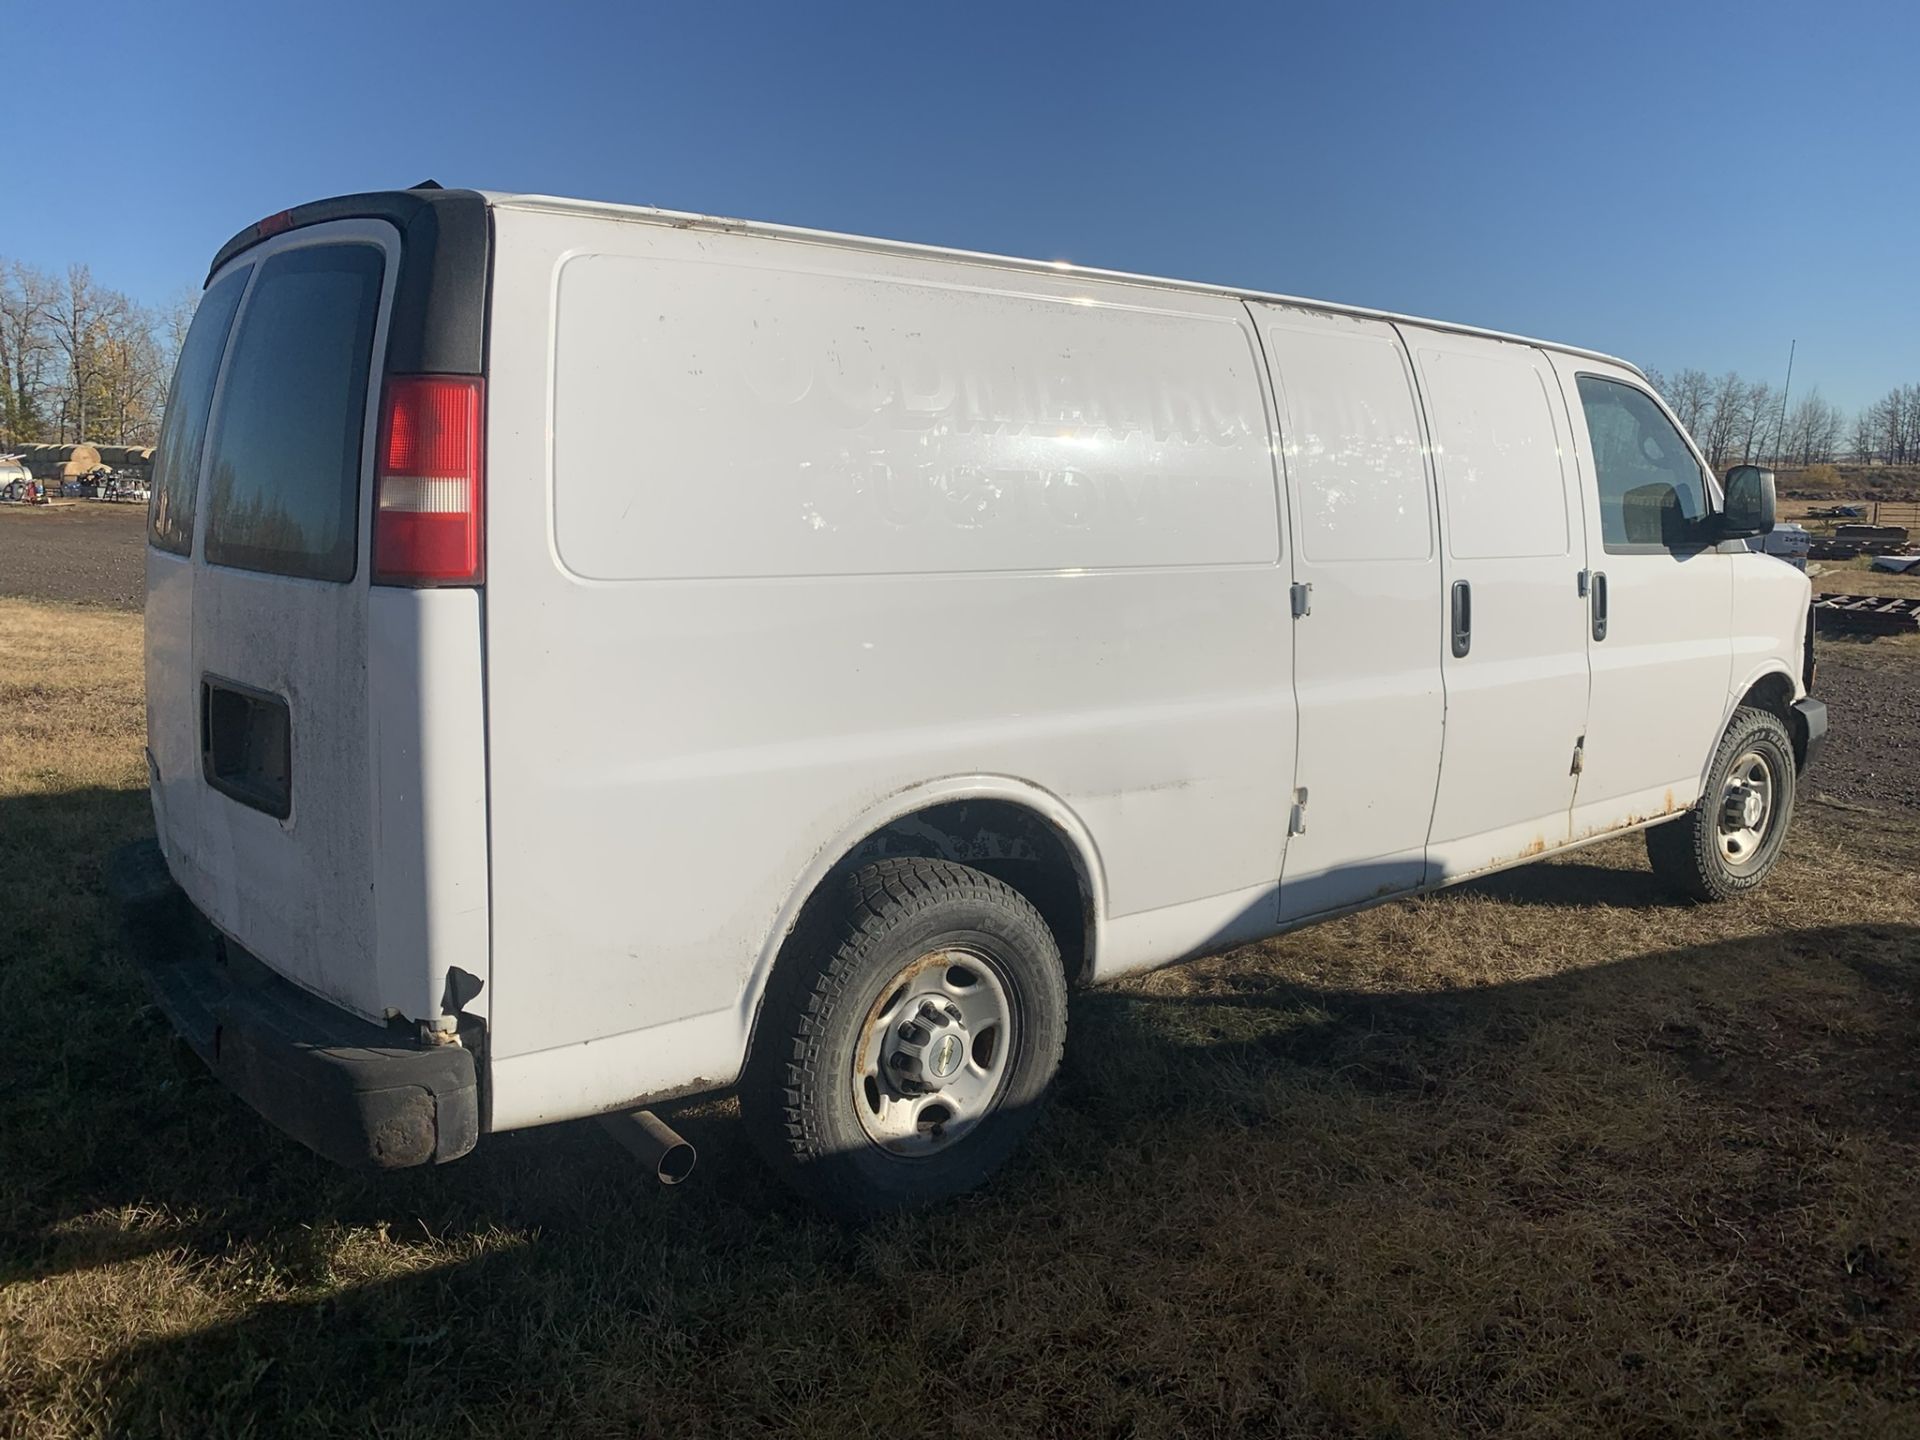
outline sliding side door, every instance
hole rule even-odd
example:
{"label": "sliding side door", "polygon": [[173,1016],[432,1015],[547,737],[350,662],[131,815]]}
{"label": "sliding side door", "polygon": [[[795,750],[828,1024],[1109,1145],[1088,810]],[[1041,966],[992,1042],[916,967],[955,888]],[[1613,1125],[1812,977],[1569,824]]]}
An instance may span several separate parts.
{"label": "sliding side door", "polygon": [[1441,878],[1489,868],[1568,843],[1589,695],[1584,527],[1559,388],[1547,356],[1531,346],[1402,326],[1418,372],[1440,484],[1448,635],[1444,657],[1447,734],[1427,856]]}
{"label": "sliding side door", "polygon": [[1294,681],[1299,706],[1297,775],[1281,884],[1281,917],[1288,921],[1416,887],[1425,876],[1427,835],[1439,772],[1443,721],[1441,599],[1443,591],[1435,507],[1411,367],[1391,324],[1274,305],[1252,304],[1274,385],[1293,539]]}

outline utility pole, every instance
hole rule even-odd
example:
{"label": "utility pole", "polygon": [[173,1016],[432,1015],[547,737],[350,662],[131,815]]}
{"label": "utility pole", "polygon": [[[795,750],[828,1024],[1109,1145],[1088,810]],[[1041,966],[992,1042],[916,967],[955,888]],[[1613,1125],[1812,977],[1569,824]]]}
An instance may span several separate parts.
{"label": "utility pole", "polygon": [[1779,420],[1776,435],[1776,463],[1778,463],[1778,450],[1784,445],[1786,438],[1785,428],[1795,351],[1797,347],[1797,338],[1790,340],[1790,354],[1782,396]]}

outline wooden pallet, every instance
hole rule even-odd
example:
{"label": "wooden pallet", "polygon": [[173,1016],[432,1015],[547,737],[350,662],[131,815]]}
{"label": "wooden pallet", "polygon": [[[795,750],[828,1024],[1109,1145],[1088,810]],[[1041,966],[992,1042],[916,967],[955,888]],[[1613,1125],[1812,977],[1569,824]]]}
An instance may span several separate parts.
{"label": "wooden pallet", "polygon": [[1813,603],[1817,632],[1840,632],[1874,634],[1899,634],[1920,632],[1920,599],[1910,598],[1901,599],[1833,593],[1819,593],[1814,596]]}

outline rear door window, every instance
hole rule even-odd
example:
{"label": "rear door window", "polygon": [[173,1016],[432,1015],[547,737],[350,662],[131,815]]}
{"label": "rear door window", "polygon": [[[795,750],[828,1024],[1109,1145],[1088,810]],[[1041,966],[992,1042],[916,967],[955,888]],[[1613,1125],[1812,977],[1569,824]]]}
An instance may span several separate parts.
{"label": "rear door window", "polygon": [[264,261],[236,331],[209,460],[211,482],[205,558],[214,564],[302,578],[344,582],[356,572],[359,489],[368,393],[385,260],[383,249],[362,242],[287,249]]}
{"label": "rear door window", "polygon": [[248,265],[228,275],[207,290],[198,307],[177,364],[165,410],[162,433],[154,457],[150,505],[150,542],[158,548],[183,556],[191,550],[200,462],[214,386],[236,310],[252,267]]}

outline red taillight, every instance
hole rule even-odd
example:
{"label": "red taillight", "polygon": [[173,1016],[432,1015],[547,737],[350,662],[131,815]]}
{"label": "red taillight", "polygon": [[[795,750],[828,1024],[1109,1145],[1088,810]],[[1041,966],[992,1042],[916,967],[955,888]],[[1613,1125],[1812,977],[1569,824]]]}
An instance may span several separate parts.
{"label": "red taillight", "polygon": [[373,541],[375,583],[402,585],[457,585],[478,583],[482,577],[481,524],[483,461],[483,380],[467,376],[391,376],[386,382],[377,455]]}
{"label": "red taillight", "polygon": [[284,233],[293,227],[293,219],[291,210],[283,210],[260,220],[256,226],[259,238],[264,239]]}

